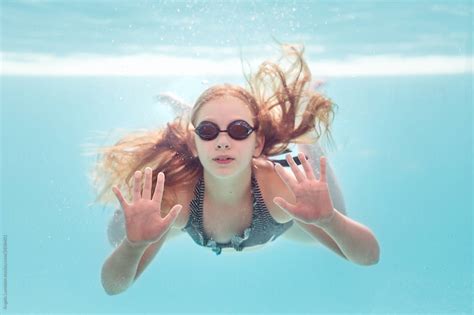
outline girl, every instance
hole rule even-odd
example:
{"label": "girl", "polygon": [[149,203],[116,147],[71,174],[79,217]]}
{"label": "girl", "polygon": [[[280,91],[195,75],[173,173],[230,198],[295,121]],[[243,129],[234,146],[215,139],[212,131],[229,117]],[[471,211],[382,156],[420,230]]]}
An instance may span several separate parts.
{"label": "girl", "polygon": [[[217,256],[223,251],[239,251],[259,248],[282,235],[308,242],[320,242],[344,258],[361,265],[369,265],[378,262],[379,248],[373,233],[366,227],[346,216],[342,196],[333,173],[329,167],[321,149],[314,144],[321,136],[321,125],[330,136],[329,126],[334,112],[334,103],[309,87],[311,76],[309,69],[303,58],[303,52],[292,46],[283,46],[288,68],[265,61],[254,76],[247,77],[248,89],[228,84],[214,86],[203,92],[194,105],[189,117],[182,115],[163,129],[126,137],[111,147],[101,149],[102,156],[95,177],[106,180],[98,198],[99,202],[110,200],[111,187],[123,210],[116,213],[109,229],[110,239],[117,238],[117,248],[106,260],[102,269],[102,284],[107,294],[117,294],[127,289],[144,270],[171,234],[187,233],[199,246],[209,247]],[[290,143],[299,143],[299,155],[294,158],[286,153],[286,160],[273,160],[268,157],[290,152],[288,148]],[[119,224],[124,226],[124,236],[116,236]],[[122,185],[126,185],[127,199],[122,193]],[[121,211],[124,222],[120,224]],[[310,138],[313,131],[316,139]]]}

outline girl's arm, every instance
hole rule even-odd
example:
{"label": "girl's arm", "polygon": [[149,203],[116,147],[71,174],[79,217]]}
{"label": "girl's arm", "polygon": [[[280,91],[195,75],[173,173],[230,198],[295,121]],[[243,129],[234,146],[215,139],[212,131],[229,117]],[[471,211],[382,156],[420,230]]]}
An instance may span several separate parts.
{"label": "girl's arm", "polygon": [[[319,227],[311,224],[306,224],[299,221],[295,222],[302,227],[301,228],[338,254],[357,264],[366,265],[376,264],[379,259],[379,246],[377,241],[370,229],[346,216],[346,208],[341,189],[334,173],[328,162],[326,168],[328,186],[331,198],[336,214],[329,224],[323,227]],[[320,177],[320,157],[325,154],[319,144],[319,143],[307,145],[298,145],[298,150],[308,156],[315,176]]]}
{"label": "girl's arm", "polygon": [[144,253],[148,246],[144,245],[138,246],[132,246],[125,237],[122,242],[110,256],[106,260],[102,268],[101,277],[102,284],[107,294],[112,295],[118,294],[124,291],[133,283],[139,263]]}
{"label": "girl's arm", "polygon": [[121,293],[127,290],[144,270],[159,250],[163,244],[169,231],[169,229],[158,241],[148,245],[143,245],[135,246],[128,242],[127,238],[124,238],[122,242],[105,262],[102,269],[101,276],[102,284],[107,294],[112,295]]}

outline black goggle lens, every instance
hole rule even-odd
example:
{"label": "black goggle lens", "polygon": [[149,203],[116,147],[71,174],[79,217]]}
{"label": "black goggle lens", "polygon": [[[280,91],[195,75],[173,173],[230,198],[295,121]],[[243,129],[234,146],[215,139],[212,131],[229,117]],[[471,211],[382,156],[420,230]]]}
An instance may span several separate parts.
{"label": "black goggle lens", "polygon": [[211,139],[215,137],[219,131],[213,125],[209,124],[201,124],[196,131],[201,138],[206,139]]}

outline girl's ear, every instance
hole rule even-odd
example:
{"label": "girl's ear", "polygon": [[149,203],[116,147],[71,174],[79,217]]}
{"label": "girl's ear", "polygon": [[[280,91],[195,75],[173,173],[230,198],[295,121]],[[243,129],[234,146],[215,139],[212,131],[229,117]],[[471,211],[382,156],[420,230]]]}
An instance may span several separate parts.
{"label": "girl's ear", "polygon": [[262,153],[264,147],[265,141],[265,140],[264,136],[257,136],[255,149],[254,152],[254,156],[259,157]]}

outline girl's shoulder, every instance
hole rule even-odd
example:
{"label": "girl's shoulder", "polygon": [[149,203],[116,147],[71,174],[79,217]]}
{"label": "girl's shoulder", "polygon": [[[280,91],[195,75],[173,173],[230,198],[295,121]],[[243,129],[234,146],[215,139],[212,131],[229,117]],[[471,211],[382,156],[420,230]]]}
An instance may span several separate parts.
{"label": "girl's shoulder", "polygon": [[[278,196],[284,198],[290,203],[294,203],[295,199],[293,194],[275,171],[273,163],[266,159],[254,159],[253,163],[254,173],[256,178],[263,198],[266,206],[272,216],[277,222],[282,223],[288,222],[292,219],[289,215],[277,206],[273,201],[274,198]],[[182,205],[182,209],[173,226],[174,229],[181,229],[185,227],[189,219],[190,203],[194,197],[194,189],[198,179],[197,179],[184,187],[181,187],[179,191],[173,191],[177,197],[175,204],[179,204]]]}
{"label": "girl's shoulder", "polygon": [[260,159],[254,164],[255,168],[255,175],[266,206],[272,216],[277,222],[282,223],[289,222],[292,218],[272,201],[276,197],[281,197],[291,203],[295,202],[294,194],[291,191],[275,171],[273,162],[265,159]]}
{"label": "girl's shoulder", "polygon": [[182,207],[178,216],[171,227],[175,231],[179,229],[180,230],[186,226],[189,216],[189,205],[194,197],[194,189],[196,184],[199,179],[197,178],[185,185],[179,185],[179,187],[175,186],[171,187],[167,186],[165,181],[164,193],[168,195],[169,199],[166,201],[163,200],[161,213],[163,217],[167,215],[172,208],[176,205],[181,205]]}
{"label": "girl's shoulder", "polygon": [[[189,205],[194,197],[194,188],[196,184],[198,179],[189,184],[184,187],[180,187],[179,191],[174,191],[174,194],[178,197],[174,204],[181,204],[182,208],[178,217],[173,224],[172,228],[177,229],[181,229],[185,227],[188,221],[189,217],[189,212],[190,210]],[[175,206],[173,204],[171,207]]]}

